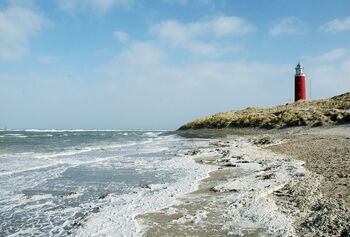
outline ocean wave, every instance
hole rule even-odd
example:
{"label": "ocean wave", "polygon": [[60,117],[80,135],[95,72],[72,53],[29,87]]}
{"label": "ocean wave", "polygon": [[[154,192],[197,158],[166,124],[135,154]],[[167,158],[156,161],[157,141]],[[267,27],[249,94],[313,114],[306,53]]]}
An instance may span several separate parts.
{"label": "ocean wave", "polygon": [[11,133],[8,134],[4,134],[0,136],[2,138],[9,137],[22,138],[26,138],[29,137],[23,134]]}
{"label": "ocean wave", "polygon": [[[12,216],[0,224],[0,229],[8,229],[12,228],[16,235],[34,234],[43,235],[49,231],[61,236],[67,236],[68,230],[75,234],[79,225],[87,218],[87,224],[80,228],[78,235],[85,236],[90,233],[96,233],[102,235],[109,230],[115,230],[123,234],[133,230],[138,231],[138,226],[134,226],[133,216],[139,211],[145,212],[171,204],[176,198],[184,193],[195,190],[198,184],[195,180],[207,177],[208,172],[216,168],[195,163],[193,159],[186,159],[181,155],[177,156],[167,155],[171,152],[176,152],[184,146],[192,146],[191,144],[185,145],[181,138],[173,136],[157,136],[153,132],[140,137],[143,141],[137,142],[131,140],[127,143],[113,143],[95,144],[88,146],[80,143],[80,147],[76,147],[49,153],[30,152],[17,154],[5,155],[0,163],[7,164],[13,164],[13,168],[8,167],[0,176],[0,195],[8,200],[2,203],[2,216]],[[74,191],[72,196],[56,195],[56,191]],[[96,150],[105,150],[109,152],[93,152],[81,155],[76,154],[93,151]],[[143,188],[139,185],[147,182],[150,188]],[[24,190],[25,196],[14,196]],[[100,221],[106,224],[106,228],[101,228]],[[49,223],[48,228],[42,229],[39,225],[43,226]],[[54,221],[58,221],[56,226],[51,225]],[[98,212],[93,211],[94,207],[98,207]],[[103,175],[103,180],[99,179],[99,175]],[[114,181],[107,178],[113,176]],[[84,216],[84,220],[80,219],[79,216]],[[98,229],[92,231],[89,227]],[[116,178],[120,174],[122,178]],[[17,216],[22,217],[21,221]],[[118,229],[121,223],[122,228]],[[57,143],[52,143],[54,147]],[[12,196],[15,200],[10,200]],[[12,215],[15,211],[17,215]],[[78,202],[79,206],[74,205]]]}
{"label": "ocean wave", "polygon": [[162,133],[163,132],[146,132],[142,135],[144,136],[153,138],[158,136],[158,135]]}
{"label": "ocean wave", "polygon": [[[119,144],[98,145],[94,146],[80,147],[76,147],[68,149],[64,151],[49,153],[44,153],[26,152],[15,154],[4,154],[0,155],[0,159],[7,160],[11,160],[17,162],[21,162],[21,159],[29,160],[28,159],[44,161],[46,163],[31,167],[21,168],[14,170],[4,170],[0,171],[0,176],[12,175],[18,173],[36,170],[64,164],[77,165],[92,163],[94,163],[110,159],[116,156],[112,156],[85,161],[80,160],[76,159],[75,155],[96,151],[100,150],[105,151],[112,150],[118,148],[125,148],[127,147],[144,145],[153,141],[151,140],[147,140],[140,142],[131,142],[123,144],[117,143]],[[61,157],[67,158],[69,159],[56,159]],[[152,152],[157,151],[153,149]],[[147,152],[143,152],[146,154]]]}
{"label": "ocean wave", "polygon": [[73,167],[79,165],[89,164],[98,163],[110,160],[111,159],[113,159],[117,156],[108,156],[110,157],[99,158],[92,160],[83,161],[79,160],[72,159],[68,160],[53,160],[55,161],[47,164],[35,166],[27,168],[20,169],[8,171],[5,171],[1,172],[0,170],[0,176],[5,176],[12,175],[25,172],[32,171],[49,168],[51,167],[63,165],[69,165],[69,167]]}
{"label": "ocean wave", "polygon": [[0,155],[0,159],[3,158],[17,158],[26,157],[30,156],[30,157],[35,159],[36,158],[40,159],[41,158],[53,158],[57,157],[75,155],[87,152],[95,151],[100,150],[108,150],[118,148],[130,147],[131,146],[146,144],[152,142],[151,140],[148,140],[144,141],[136,142],[120,143],[104,145],[95,145],[83,147],[73,147],[62,151],[50,153],[45,153],[27,152],[12,154],[4,154]]}
{"label": "ocean wave", "polygon": [[161,160],[151,165],[159,170],[166,171],[170,170],[178,172],[177,177],[175,182],[167,183],[160,183],[148,184],[147,189],[141,187],[127,194],[119,195],[110,194],[100,202],[104,207],[100,212],[90,216],[87,220],[86,224],[77,231],[77,236],[112,236],[112,233],[118,233],[118,236],[140,236],[141,227],[135,221],[135,216],[141,213],[152,212],[175,203],[178,197],[197,189],[200,180],[208,177],[208,173],[218,168],[214,166],[204,166],[197,163],[192,159],[184,159],[184,157],[175,156],[167,160]]}
{"label": "ocean wave", "polygon": [[5,131],[20,132],[65,132],[134,132],[132,131],[139,132],[155,132],[153,131],[162,132],[172,131],[170,130],[166,130],[162,129],[158,130],[148,129],[5,129],[0,129],[1,132]]}

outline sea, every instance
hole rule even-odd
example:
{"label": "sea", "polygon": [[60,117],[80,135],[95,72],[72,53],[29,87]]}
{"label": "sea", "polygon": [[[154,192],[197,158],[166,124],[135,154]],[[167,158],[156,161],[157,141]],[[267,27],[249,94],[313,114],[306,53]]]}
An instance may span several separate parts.
{"label": "sea", "polygon": [[119,236],[137,236],[142,229],[133,218],[139,214],[155,211],[176,201],[176,198],[197,188],[199,180],[204,179],[213,168],[195,163],[186,152],[194,147],[199,147],[208,143],[205,139],[186,139],[164,131],[122,130],[32,130],[0,130],[0,236],[100,236],[104,235]]}

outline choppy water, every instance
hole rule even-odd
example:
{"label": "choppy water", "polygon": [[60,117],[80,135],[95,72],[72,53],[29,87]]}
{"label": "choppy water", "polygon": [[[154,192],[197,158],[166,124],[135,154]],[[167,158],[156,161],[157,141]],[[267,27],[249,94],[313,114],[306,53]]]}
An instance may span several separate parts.
{"label": "choppy water", "polygon": [[[97,235],[103,228],[97,224],[93,229],[85,223],[97,223],[101,220],[99,213],[109,208],[115,208],[114,216],[104,218],[115,218],[113,225],[119,225],[119,233],[134,234],[137,228],[131,223],[133,215],[138,212],[147,211],[169,204],[176,196],[194,189],[196,185],[194,181],[205,177],[209,171],[208,167],[196,164],[189,158],[181,154],[190,147],[199,145],[205,141],[184,139],[173,135],[163,136],[160,131],[92,131],[64,130],[29,130],[25,131],[0,131],[0,236],[59,236],[80,235],[85,236],[92,232]],[[116,216],[116,210],[126,210]],[[123,198],[119,203],[118,196]],[[104,230],[109,228],[105,225]],[[113,207],[111,203],[114,198]]]}

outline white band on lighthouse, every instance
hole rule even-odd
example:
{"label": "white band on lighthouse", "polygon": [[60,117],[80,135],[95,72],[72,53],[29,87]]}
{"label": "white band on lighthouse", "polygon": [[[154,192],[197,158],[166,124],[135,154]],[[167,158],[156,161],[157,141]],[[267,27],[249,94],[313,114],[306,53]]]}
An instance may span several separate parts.
{"label": "white band on lighthouse", "polygon": [[301,62],[299,62],[295,69],[296,71],[296,76],[304,76],[305,75],[304,72],[304,67],[303,67]]}

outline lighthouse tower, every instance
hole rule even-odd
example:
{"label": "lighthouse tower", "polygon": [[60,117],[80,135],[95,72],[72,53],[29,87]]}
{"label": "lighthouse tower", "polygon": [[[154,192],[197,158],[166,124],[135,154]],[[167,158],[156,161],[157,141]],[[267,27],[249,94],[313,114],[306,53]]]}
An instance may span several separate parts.
{"label": "lighthouse tower", "polygon": [[296,70],[295,79],[295,101],[302,100],[306,100],[306,83],[305,79],[306,79],[304,72],[304,69],[301,63],[302,62],[299,62],[295,69]]}

